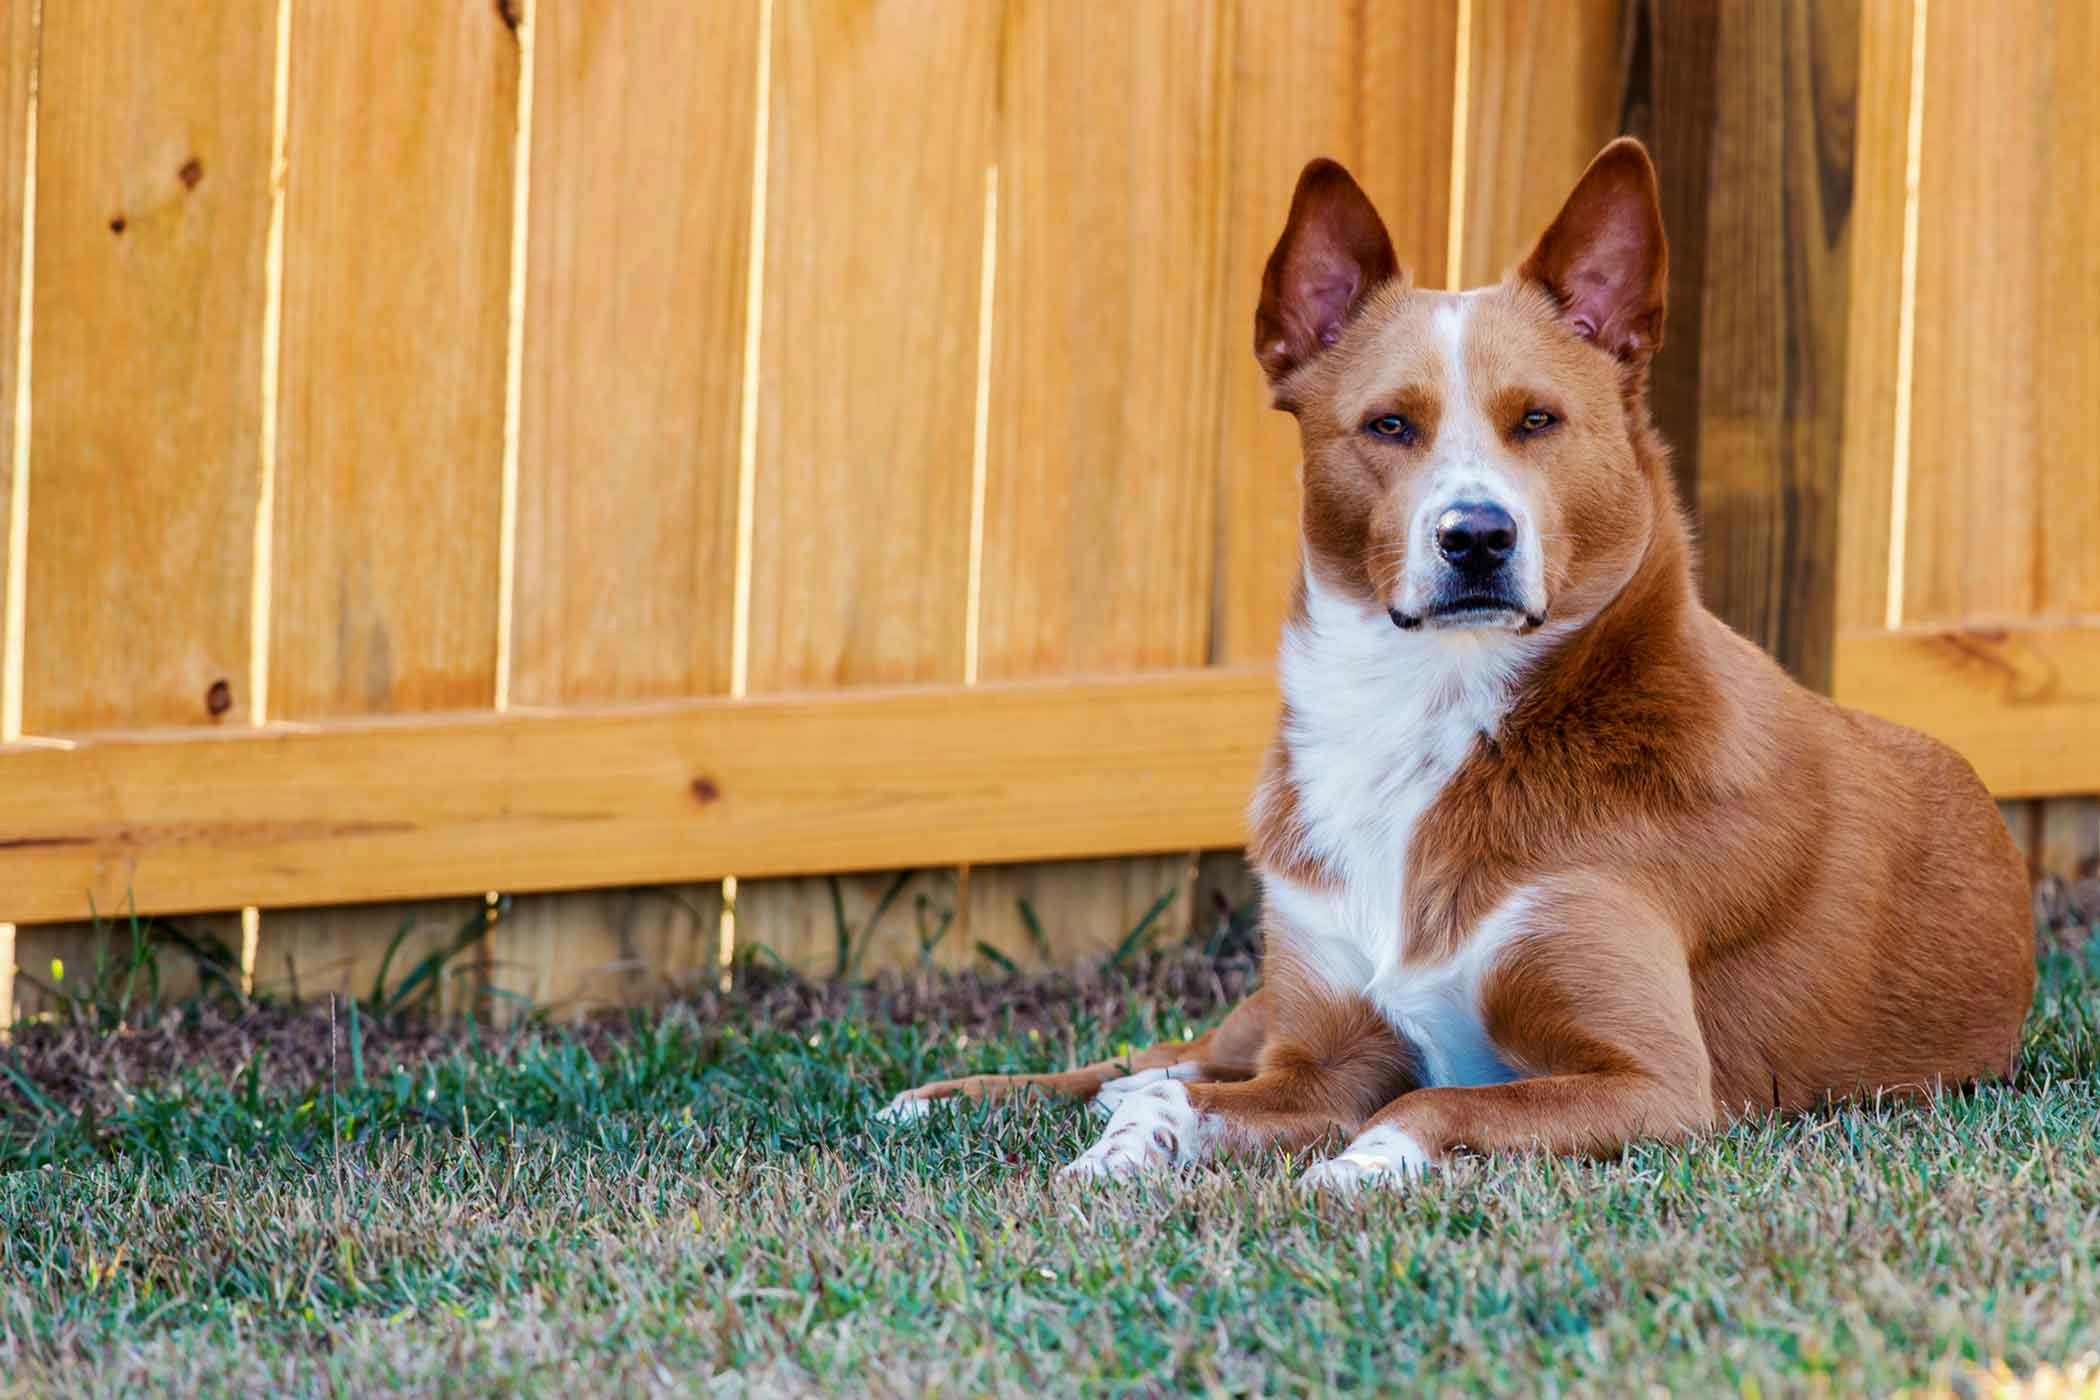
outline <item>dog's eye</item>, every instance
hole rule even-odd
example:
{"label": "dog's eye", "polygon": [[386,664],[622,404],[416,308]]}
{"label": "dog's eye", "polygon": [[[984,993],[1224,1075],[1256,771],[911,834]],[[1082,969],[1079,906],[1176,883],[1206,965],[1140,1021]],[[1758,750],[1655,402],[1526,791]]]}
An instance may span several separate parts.
{"label": "dog's eye", "polygon": [[1376,436],[1404,443],[1412,442],[1416,433],[1412,424],[1401,415],[1388,414],[1373,418],[1365,424],[1365,430]]}
{"label": "dog's eye", "polygon": [[1519,431],[1525,434],[1534,434],[1544,431],[1558,421],[1550,412],[1536,407],[1527,411],[1519,421]]}

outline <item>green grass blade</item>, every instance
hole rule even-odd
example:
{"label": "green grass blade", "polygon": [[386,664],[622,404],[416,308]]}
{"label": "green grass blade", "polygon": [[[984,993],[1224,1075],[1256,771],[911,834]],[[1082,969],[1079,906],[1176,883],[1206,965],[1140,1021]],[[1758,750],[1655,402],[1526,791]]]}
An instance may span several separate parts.
{"label": "green grass blade", "polygon": [[1160,917],[1172,903],[1178,892],[1178,887],[1170,887],[1159,896],[1121,940],[1106,963],[1111,971],[1123,971],[1129,959],[1148,944]]}

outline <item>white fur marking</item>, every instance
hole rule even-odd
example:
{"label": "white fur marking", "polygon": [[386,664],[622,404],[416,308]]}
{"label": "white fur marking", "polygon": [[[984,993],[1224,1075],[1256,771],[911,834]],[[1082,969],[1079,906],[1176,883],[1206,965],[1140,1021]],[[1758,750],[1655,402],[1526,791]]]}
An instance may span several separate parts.
{"label": "white fur marking", "polygon": [[1183,1062],[1172,1066],[1147,1069],[1103,1083],[1089,1107],[1100,1117],[1110,1117],[1133,1093],[1166,1080],[1191,1081],[1198,1077],[1200,1067],[1193,1062]]}
{"label": "white fur marking", "polygon": [[1334,874],[1335,888],[1310,887],[1268,870],[1262,873],[1271,937],[1285,942],[1308,970],[1339,992],[1364,992],[1382,978],[1397,974],[1404,948],[1403,911],[1405,865],[1414,827],[1482,736],[1498,728],[1518,676],[1546,641],[1502,632],[1402,633],[1383,615],[1328,592],[1308,573],[1305,616],[1286,630],[1280,658],[1280,683],[1289,711],[1289,772],[1305,846],[1302,852]]}
{"label": "white fur marking", "polygon": [[1063,1169],[1061,1174],[1091,1181],[1128,1178],[1143,1173],[1180,1169],[1196,1165],[1209,1158],[1223,1126],[1218,1116],[1199,1112],[1191,1101],[1186,1086],[1178,1079],[1165,1078],[1124,1098],[1106,1123],[1101,1138],[1076,1160]]}
{"label": "white fur marking", "polygon": [[1446,300],[1436,309],[1433,319],[1445,362],[1447,386],[1451,391],[1462,394],[1466,388],[1463,355],[1464,324],[1471,309],[1461,295]]}
{"label": "white fur marking", "polygon": [[1349,1193],[1368,1187],[1393,1187],[1426,1174],[1435,1165],[1419,1142],[1399,1128],[1381,1124],[1362,1132],[1340,1155],[1309,1168],[1299,1180],[1302,1190]]}
{"label": "white fur marking", "polygon": [[1465,357],[1465,326],[1472,308],[1462,294],[1440,304],[1431,318],[1444,367],[1444,408],[1429,464],[1410,516],[1407,569],[1395,607],[1417,616],[1426,610],[1444,568],[1435,546],[1435,521],[1445,510],[1462,501],[1484,501],[1508,510],[1517,527],[1516,569],[1519,594],[1528,613],[1542,615],[1546,606],[1543,566],[1544,553],[1535,523],[1537,515],[1521,485],[1497,464],[1498,429],[1483,418],[1481,407],[1472,402]]}
{"label": "white fur marking", "polygon": [[935,1101],[919,1095],[915,1091],[909,1090],[900,1093],[874,1115],[877,1122],[896,1124],[916,1122],[928,1116]]}

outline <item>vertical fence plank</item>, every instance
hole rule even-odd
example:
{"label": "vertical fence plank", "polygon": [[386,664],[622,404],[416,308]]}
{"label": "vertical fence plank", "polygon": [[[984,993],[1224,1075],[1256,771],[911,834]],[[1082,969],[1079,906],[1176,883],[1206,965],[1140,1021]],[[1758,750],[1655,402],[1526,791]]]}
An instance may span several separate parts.
{"label": "vertical fence plank", "polygon": [[2100,388],[2100,356],[2092,333],[2100,302],[2089,251],[2100,230],[2099,104],[2091,93],[2090,68],[2100,61],[2100,23],[2085,4],[2014,0],[1983,16],[1966,5],[1935,5],[1929,13],[1918,230],[1915,388],[1903,615],[1913,622],[2100,612],[2100,563],[2095,563],[2091,523],[2100,512],[2100,465],[2086,420]]}
{"label": "vertical fence plank", "polygon": [[1669,241],[1670,289],[1664,344],[1650,375],[1655,424],[1671,447],[1671,466],[1683,501],[1696,502],[1700,443],[1699,399],[1704,342],[1701,330],[1703,298],[1695,292],[1706,282],[1707,181],[1715,126],[1720,7],[1710,0],[1627,0],[1621,69],[1625,83],[1620,115],[1621,129],[1644,140],[1659,171],[1661,210]]}
{"label": "vertical fence plank", "polygon": [[[1448,222],[1456,11],[1451,5],[1382,0],[1354,8],[1286,0],[1239,0],[1234,17],[1229,85],[1229,167],[1222,270],[1212,288],[1224,385],[1217,408],[1220,528],[1212,654],[1230,662],[1268,661],[1274,653],[1300,548],[1296,429],[1288,416],[1270,408],[1268,387],[1253,357],[1251,329],[1262,269],[1282,228],[1298,173],[1315,156],[1338,158],[1359,178],[1388,222],[1401,261],[1429,286],[1443,281]],[[1403,65],[1410,81],[1396,91],[1388,76]]]}
{"label": "vertical fence plank", "polygon": [[507,307],[518,42],[498,4],[426,6],[299,4],[292,42],[292,96],[271,669],[272,717],[298,718],[489,706],[494,688]]}
{"label": "vertical fence plank", "polygon": [[[20,325],[24,180],[28,135],[28,106],[38,46],[34,8],[18,1],[0,11],[0,658],[11,656],[13,642],[4,597],[11,577],[19,330]],[[9,1033],[16,1016],[17,928],[11,923],[0,921],[0,1038]],[[0,690],[10,689],[11,683],[0,679]],[[0,659],[0,670],[9,669],[8,661]]]}
{"label": "vertical fence plank", "polygon": [[2035,610],[2041,614],[2100,616],[2100,455],[2092,425],[2094,406],[2100,403],[2100,276],[2095,273],[2093,251],[2100,243],[2100,98],[2094,74],[2100,71],[2100,8],[2086,0],[2053,0],[2047,11],[2042,51],[2047,102],[2033,144],[2044,175],[2038,248],[2026,273],[2040,290],[2033,366],[2038,397],[2037,458],[2038,577]]}
{"label": "vertical fence plank", "polygon": [[1852,248],[1844,381],[1844,416],[1835,621],[1838,629],[1880,629],[1886,618],[1901,344],[1907,160],[1914,12],[1908,0],[1861,5]]}
{"label": "vertical fence plank", "polygon": [[1578,175],[1617,129],[1624,0],[1471,0],[1468,111],[1461,281],[1468,286],[1494,282],[1523,257],[1556,214]]}
{"label": "vertical fence plank", "polygon": [[962,678],[981,246],[999,19],[996,7],[852,0],[783,0],[776,12],[752,592],[751,690]]}
{"label": "vertical fence plank", "polygon": [[[465,924],[483,909],[480,897],[398,903],[311,907],[266,914],[266,930],[253,971],[256,994],[281,1000],[308,1000],[333,994],[348,1000],[375,997],[383,969],[387,993],[399,989],[405,976],[424,958],[447,947]],[[454,1011],[470,1004],[473,987],[460,984],[480,971],[474,956],[464,955],[448,962],[437,980],[441,1007]]]}
{"label": "vertical fence plank", "polygon": [[[521,53],[513,9],[493,4],[422,6],[299,2],[290,39],[290,123],[269,667],[272,720],[490,706],[495,697],[514,139]],[[391,975],[448,937],[474,908],[473,904],[374,906],[271,916],[257,971],[258,986],[366,993],[385,949],[403,921],[415,927]]]}
{"label": "vertical fence plank", "polygon": [[2100,799],[2078,797],[2035,801],[2031,805],[2040,810],[2040,839],[2030,859],[2036,868],[2066,880],[2089,879],[2100,874]]}
{"label": "vertical fence plank", "polygon": [[[752,557],[749,690],[756,692],[963,678],[986,170],[992,159],[1001,11],[995,4],[869,3],[865,0],[779,0],[775,13],[768,154],[764,297]],[[825,880],[741,882],[737,930],[796,964],[826,970],[832,967],[835,919]],[[861,929],[891,876],[841,878],[849,925]],[[909,956],[907,896],[868,955],[870,964]],[[944,894],[945,874],[919,878],[911,893]]]}
{"label": "vertical fence plank", "polygon": [[[238,721],[246,714],[252,550],[259,476],[257,437],[274,26],[268,9],[233,9],[205,20],[138,0],[103,6],[47,3],[38,44],[39,136],[31,459],[37,529],[28,533],[22,685],[24,729],[35,734]],[[21,929],[17,953],[26,971],[23,1010],[39,1010],[56,966],[70,965],[76,985],[103,955],[129,947],[120,910],[103,910],[117,925],[63,924]],[[10,142],[7,274],[11,286],[19,258],[20,149]],[[195,989],[194,975],[172,951],[159,960],[169,996]],[[10,300],[3,331],[10,361],[15,349],[16,313]],[[10,365],[5,391],[11,423],[15,383]],[[198,932],[225,920],[186,920]]]}
{"label": "vertical fence plank", "polygon": [[29,141],[29,85],[36,70],[36,7],[16,2],[0,13],[0,580],[8,577],[8,544],[15,491],[15,368],[21,321],[21,204]]}
{"label": "vertical fence plank", "polygon": [[1624,122],[1649,140],[1656,156],[1671,247],[1671,302],[1665,347],[1650,383],[1655,417],[1671,448],[1679,489],[1701,522],[1701,589],[1709,606],[1812,686],[1828,687],[1837,585],[1835,574],[1848,323],[1853,130],[1860,70],[1859,7],[1844,0],[1824,5],[1639,0],[1628,10]]}
{"label": "vertical fence plank", "polygon": [[[28,111],[38,43],[34,7],[16,0],[0,13],[0,110],[0,591],[10,576],[18,388],[17,361],[21,312],[24,198],[28,133]],[[0,617],[0,633],[9,624]]]}
{"label": "vertical fence plank", "polygon": [[[1858,187],[1838,610],[1841,628],[1878,630],[1891,619],[1891,560],[1902,573],[1893,602],[1897,622],[1992,620],[2010,615],[2089,616],[2100,609],[2100,569],[2092,543],[2093,520],[2100,519],[2100,463],[2084,421],[2100,389],[2100,355],[2093,334],[2100,298],[2087,253],[2100,225],[2100,112],[2089,77],[2100,56],[2100,24],[2091,5],[2040,2],[1996,8],[1986,18],[1969,6],[1938,4],[1928,11],[1916,216],[1917,263],[1907,471],[1897,480],[1902,266],[1914,8],[1906,3],[1863,7]],[[2100,859],[2100,804],[2087,797],[2001,804],[2034,870],[2070,879]]]}
{"label": "vertical fence plank", "polygon": [[[520,434],[512,703],[543,706],[726,693],[730,685],[747,258],[759,0],[594,0],[535,7],[531,196]],[[670,890],[521,897],[496,936],[492,970],[499,984],[540,1005],[596,1001],[643,985],[634,967],[681,978],[695,974],[714,947],[719,887],[693,885]]]}
{"label": "vertical fence plank", "polygon": [[1702,590],[1710,608],[1779,658],[1798,679],[1822,690],[1830,685],[1850,260],[1853,122],[1858,94],[1859,16],[1850,0],[1779,6],[1745,1],[1722,6],[1716,62],[1716,122],[1709,151],[1704,285],[1675,289],[1701,298],[1700,460],[1696,502],[1702,533]]}
{"label": "vertical fence plank", "polygon": [[2089,406],[2095,386],[2054,381],[2053,349],[2037,335],[2046,300],[2079,295],[2073,284],[2092,280],[2089,264],[2067,282],[2043,275],[2038,263],[2048,222],[2080,222],[2086,205],[2049,165],[2048,0],[2006,0],[1985,18],[1964,4],[1939,4],[1929,8],[1917,257],[1917,328],[1903,600],[1905,621],[1928,622],[2031,613],[2039,599],[2042,478],[2058,466],[2041,456],[2041,406],[2055,394],[2082,387]]}
{"label": "vertical fence plank", "polygon": [[1116,949],[1143,924],[1146,930],[1133,946],[1168,943],[1185,936],[1202,913],[1196,899],[1201,853],[1183,852],[1168,855],[972,867],[966,892],[971,941],[992,948],[1022,967],[1062,966]]}
{"label": "vertical fence plank", "polygon": [[1213,545],[1215,426],[1219,393],[1217,304],[1222,115],[1217,88],[1218,32],[1210,6],[1054,3],[1018,3],[1007,47],[998,294],[992,390],[981,653],[985,678],[1198,665],[1205,661]]}
{"label": "vertical fence plank", "polygon": [[[63,1013],[65,1003],[87,997],[121,987],[131,965],[132,929],[123,911],[104,911],[104,920],[22,926],[17,932],[16,962],[19,966],[15,1005],[19,1015],[26,1018],[50,1012]],[[132,981],[132,1025],[146,1024],[164,1009],[212,988],[196,955],[158,934],[170,925],[202,948],[212,944],[237,957],[240,939],[238,914],[214,914],[144,921],[151,948],[149,969],[141,969]]]}
{"label": "vertical fence plank", "polygon": [[952,967],[970,956],[963,934],[958,871],[950,866],[866,874],[741,880],[735,898],[737,939],[740,948],[813,975],[829,976],[842,967],[859,976],[884,968],[912,968],[927,964]]}
{"label": "vertical fence plank", "polygon": [[246,711],[254,520],[260,478],[257,449],[265,233],[268,222],[274,22],[269,6],[225,7],[205,17],[148,0],[74,4],[47,3],[42,36],[32,462],[36,525],[29,538],[23,723],[32,734],[103,728],[237,722]]}
{"label": "vertical fence plank", "polygon": [[728,690],[756,36],[757,0],[599,0],[592,3],[541,3],[535,17],[535,100],[520,467],[513,701],[527,706],[702,695]]}
{"label": "vertical fence plank", "polygon": [[[2093,275],[2092,250],[2100,240],[2100,99],[2092,76],[2100,66],[2100,7],[2074,0],[2055,0],[2047,14],[2046,64],[2048,102],[2039,139],[2046,178],[2046,209],[2033,276],[2041,290],[2035,357],[2040,393],[2038,408],[2038,574],[2035,610],[2042,615],[2100,616],[2100,456],[2091,427],[2092,406],[2100,401],[2100,278]],[[2100,798],[2083,797],[2044,802],[2041,860],[2061,876],[2093,882],[2100,874]],[[2100,916],[2091,905],[2095,884],[2084,884],[2087,917]]]}
{"label": "vertical fence plank", "polygon": [[698,990],[715,976],[721,909],[721,884],[709,883],[521,897],[490,935],[496,942],[492,981],[501,992],[517,994],[534,1010],[576,1017],[618,1006],[644,1005]]}
{"label": "vertical fence plank", "polygon": [[[1223,380],[1217,285],[1223,257],[1228,125],[1221,90],[1227,52],[1216,8],[1198,4],[1024,3],[1014,6],[1004,61],[999,252],[985,528],[981,657],[985,678],[1201,665],[1207,658],[1215,545],[1217,414]],[[1167,888],[1186,890],[1188,856],[971,872],[971,935],[1010,948],[1021,934],[1016,902],[1025,896],[1066,955],[1111,944]]]}

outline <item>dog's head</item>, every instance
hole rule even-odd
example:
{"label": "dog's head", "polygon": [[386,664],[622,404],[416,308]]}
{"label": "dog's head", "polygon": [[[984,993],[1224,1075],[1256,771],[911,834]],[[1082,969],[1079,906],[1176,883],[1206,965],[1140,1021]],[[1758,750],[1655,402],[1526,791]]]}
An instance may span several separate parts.
{"label": "dog's head", "polygon": [[1399,266],[1380,217],[1347,171],[1331,161],[1314,161],[1301,176],[1282,238],[1267,264],[1256,322],[1256,351],[1280,405],[1299,421],[1304,453],[1304,529],[1308,565],[1320,586],[1387,613],[1405,631],[1531,631],[1550,619],[1578,620],[1595,612],[1625,584],[1650,539],[1659,505],[1633,446],[1644,410],[1646,367],[1662,336],[1667,259],[1653,168],[1639,143],[1621,138],[1598,155],[1529,257],[1499,285],[1462,293],[1415,291]]}

